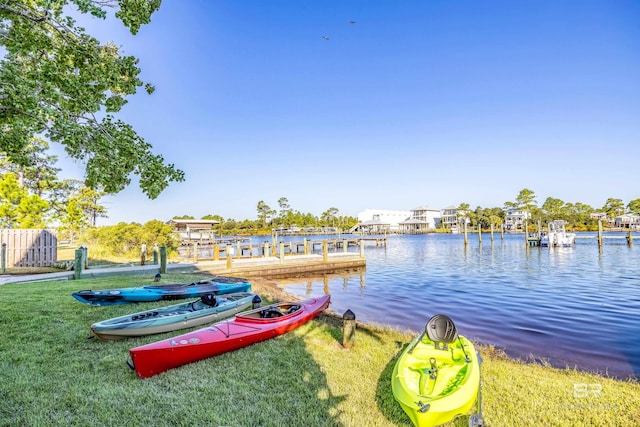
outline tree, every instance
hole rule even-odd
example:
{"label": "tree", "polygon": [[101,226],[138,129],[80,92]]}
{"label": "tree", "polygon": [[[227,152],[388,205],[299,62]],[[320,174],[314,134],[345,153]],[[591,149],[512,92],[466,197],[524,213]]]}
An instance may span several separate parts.
{"label": "tree", "polygon": [[271,209],[263,200],[260,200],[257,205],[258,219],[262,227],[266,227],[267,222],[274,214],[275,216],[276,211]]}
{"label": "tree", "polygon": [[608,198],[603,207],[602,206],[602,211],[606,213],[609,218],[614,219],[618,216],[624,214],[624,204],[622,200],[613,198]]}
{"label": "tree", "polygon": [[8,173],[0,176],[0,227],[7,228],[44,228],[46,224],[45,217],[48,207],[48,203],[37,195],[30,195],[25,187],[21,186],[15,173]]}
{"label": "tree", "polygon": [[290,207],[288,199],[285,197],[280,197],[282,198],[278,199],[278,203],[280,208],[280,212],[279,216],[280,222],[284,224],[284,225],[288,225],[290,224],[286,224],[286,219],[290,211]]}
{"label": "tree", "polygon": [[330,226],[335,226],[335,218],[339,211],[338,209],[334,207],[330,207],[329,209],[321,214],[321,222],[327,226],[332,225]]}
{"label": "tree", "polygon": [[516,206],[526,211],[531,212],[537,205],[535,193],[531,190],[526,188],[521,190],[516,199]]}
{"label": "tree", "polygon": [[467,203],[462,202],[457,208],[456,216],[458,225],[469,224],[470,222],[470,205]]}
{"label": "tree", "polygon": [[106,208],[98,204],[100,198],[104,196],[104,193],[96,191],[87,187],[82,187],[77,191],[75,198],[77,200],[78,206],[88,220],[88,225],[92,227],[96,227],[96,221],[98,217],[106,217]]}
{"label": "tree", "polygon": [[562,200],[550,197],[548,197],[543,204],[542,208],[547,214],[550,220],[561,219],[566,219],[563,210],[565,204]]}
{"label": "tree", "polygon": [[71,196],[85,185],[79,180],[60,180],[57,175],[60,169],[55,167],[57,156],[47,155],[49,144],[41,138],[32,138],[29,143],[22,152],[29,160],[28,166],[18,164],[13,162],[11,157],[6,155],[0,159],[0,172],[5,173],[12,172],[16,174],[19,184],[27,189],[30,194],[35,194],[48,202],[50,211],[46,214],[48,219],[59,219],[66,215],[66,204]]}
{"label": "tree", "polygon": [[60,219],[61,226],[59,231],[66,233],[70,243],[74,243],[80,234],[83,228],[87,227],[89,224],[87,217],[80,206],[79,199],[71,198],[66,205],[65,214]]}
{"label": "tree", "polygon": [[61,143],[70,157],[85,162],[86,183],[89,187],[116,194],[130,183],[132,174],[138,175],[141,191],[153,200],[173,181],[184,181],[184,172],[165,162],[162,156],[153,154],[150,145],[141,138],[130,125],[117,119],[114,115],[126,104],[128,96],[134,95],[142,85],[149,94],[154,92],[153,86],[140,80],[137,57],[123,55],[115,45],[100,43],[75,24],[75,20],[64,14],[71,4],[76,5],[81,13],[88,13],[98,18],[106,18],[106,7],[118,8],[115,16],[135,35],[142,24],[149,23],[151,14],[159,8],[161,0],[10,0],[0,0],[0,48],[6,50],[0,64],[0,151],[4,151],[17,165],[26,166],[32,165],[27,148],[31,139],[39,134],[45,136],[48,140]]}
{"label": "tree", "polygon": [[196,219],[193,216],[189,215],[185,215],[177,216],[177,215],[172,218],[173,219],[181,220],[185,219],[187,220],[191,220]]}
{"label": "tree", "polygon": [[627,204],[627,211],[632,214],[639,215],[640,215],[640,198],[632,200]]}

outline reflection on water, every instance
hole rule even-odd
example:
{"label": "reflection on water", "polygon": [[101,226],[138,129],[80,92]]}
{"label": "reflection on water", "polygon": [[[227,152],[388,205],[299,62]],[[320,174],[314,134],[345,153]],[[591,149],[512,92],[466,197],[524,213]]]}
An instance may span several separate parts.
{"label": "reflection on water", "polygon": [[487,234],[481,244],[476,237],[470,236],[468,245],[464,246],[463,235],[428,235],[418,236],[389,236],[386,247],[365,247],[366,271],[342,275],[328,275],[322,278],[287,281],[287,291],[304,296],[332,293],[332,309],[340,314],[351,308],[360,321],[375,323],[415,331],[421,330],[430,316],[441,312],[453,318],[462,334],[481,342],[503,347],[510,356],[525,358],[533,357],[545,359],[557,366],[569,366],[592,371],[606,372],[617,377],[640,376],[640,280],[638,276],[640,261],[640,246],[627,246],[626,241],[605,241],[601,252],[595,239],[578,239],[574,248],[549,248],[527,247],[523,235],[506,235],[503,241],[498,234],[493,243]]}

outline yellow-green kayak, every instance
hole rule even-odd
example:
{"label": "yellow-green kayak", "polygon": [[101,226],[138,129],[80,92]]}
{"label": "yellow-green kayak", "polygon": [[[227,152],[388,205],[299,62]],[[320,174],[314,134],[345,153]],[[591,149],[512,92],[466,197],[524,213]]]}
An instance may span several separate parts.
{"label": "yellow-green kayak", "polygon": [[480,374],[478,355],[472,343],[464,337],[459,335],[451,319],[443,315],[436,315],[426,324],[425,332],[410,343],[400,356],[395,366],[392,379],[392,388],[394,396],[415,425],[420,427],[435,426],[448,422],[457,416],[468,413],[479,398]]}

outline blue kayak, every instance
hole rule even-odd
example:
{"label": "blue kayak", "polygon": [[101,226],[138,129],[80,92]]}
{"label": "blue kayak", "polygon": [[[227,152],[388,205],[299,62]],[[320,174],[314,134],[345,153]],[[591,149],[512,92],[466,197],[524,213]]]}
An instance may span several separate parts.
{"label": "blue kayak", "polygon": [[214,276],[208,279],[195,282],[180,284],[153,285],[140,287],[116,289],[96,290],[83,290],[72,293],[72,296],[82,303],[97,306],[102,306],[141,302],[162,301],[201,297],[206,294],[220,295],[250,291],[251,285],[246,279],[221,276]]}

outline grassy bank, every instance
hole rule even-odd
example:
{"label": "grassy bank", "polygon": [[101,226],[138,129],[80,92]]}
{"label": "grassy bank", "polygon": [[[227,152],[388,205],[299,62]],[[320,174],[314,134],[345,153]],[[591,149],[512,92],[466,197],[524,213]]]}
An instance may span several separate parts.
{"label": "grassy bank", "polygon": [[[394,362],[413,335],[389,329],[358,326],[356,346],[349,350],[341,348],[342,329],[335,319],[325,316],[281,337],[173,370],[145,380],[138,378],[126,365],[129,348],[176,335],[172,333],[107,343],[88,338],[90,323],[160,305],[155,303],[101,307],[80,304],[69,295],[75,290],[135,286],[153,282],[151,276],[3,285],[0,289],[2,336],[0,340],[0,425],[154,425],[274,426],[293,425],[326,426],[409,426],[409,420],[393,398],[390,383]],[[491,426],[565,426],[582,425],[605,426],[640,425],[640,385],[572,371],[519,363],[505,358],[488,348],[483,348],[482,383],[485,424]],[[267,282],[256,280],[253,288],[267,300],[281,298],[280,292]],[[170,274],[163,276],[162,283],[190,281],[196,276]],[[460,417],[450,425],[467,426],[468,417]]]}

